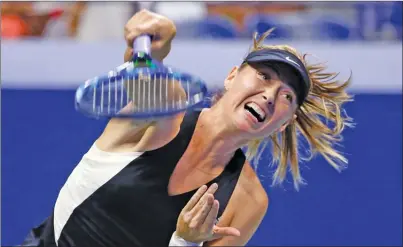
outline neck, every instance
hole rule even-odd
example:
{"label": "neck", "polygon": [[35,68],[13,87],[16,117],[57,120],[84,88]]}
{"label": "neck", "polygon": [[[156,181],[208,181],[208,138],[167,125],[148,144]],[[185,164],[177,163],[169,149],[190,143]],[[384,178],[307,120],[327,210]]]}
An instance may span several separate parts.
{"label": "neck", "polygon": [[200,115],[196,125],[191,144],[195,146],[197,153],[196,157],[208,163],[200,162],[200,164],[208,164],[214,167],[226,165],[233,156],[236,150],[245,145],[247,141],[242,139],[239,134],[237,135],[234,127],[229,125],[228,121],[225,121],[223,111],[220,107],[216,106],[212,108],[204,110]]}

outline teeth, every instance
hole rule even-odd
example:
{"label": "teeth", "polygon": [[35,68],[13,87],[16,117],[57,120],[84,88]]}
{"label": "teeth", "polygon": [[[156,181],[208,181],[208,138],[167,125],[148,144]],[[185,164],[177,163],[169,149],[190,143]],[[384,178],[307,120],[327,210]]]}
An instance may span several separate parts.
{"label": "teeth", "polygon": [[260,118],[263,119],[265,118],[265,113],[260,107],[260,106],[255,103],[251,102],[252,103],[248,103],[247,106],[252,108],[255,112],[259,114]]}

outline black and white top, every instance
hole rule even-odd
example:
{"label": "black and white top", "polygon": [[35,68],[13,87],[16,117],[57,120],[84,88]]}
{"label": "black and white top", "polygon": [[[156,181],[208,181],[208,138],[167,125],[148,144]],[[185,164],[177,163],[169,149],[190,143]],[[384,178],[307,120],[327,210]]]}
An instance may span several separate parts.
{"label": "black and white top", "polygon": [[[56,246],[63,247],[78,246],[100,247],[137,246],[167,246],[171,236],[175,230],[177,219],[181,211],[196,190],[173,196],[168,195],[168,187],[169,179],[176,165],[188,146],[193,133],[200,112],[190,112],[186,114],[179,133],[170,143],[159,149],[147,152],[125,153],[110,153],[99,150],[95,145],[87,152],[67,180],[60,192],[52,214],[45,222],[32,230],[23,245],[36,246]],[[219,218],[226,207],[236,185],[245,161],[244,153],[239,149],[221,174],[207,184],[218,183],[219,188],[215,195],[220,204]]]}

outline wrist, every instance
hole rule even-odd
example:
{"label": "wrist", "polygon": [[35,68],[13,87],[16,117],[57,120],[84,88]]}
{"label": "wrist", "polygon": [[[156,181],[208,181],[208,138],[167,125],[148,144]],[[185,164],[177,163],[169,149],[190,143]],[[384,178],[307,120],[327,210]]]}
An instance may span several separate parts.
{"label": "wrist", "polygon": [[169,246],[185,246],[194,247],[199,246],[199,247],[203,245],[203,242],[197,243],[187,241],[181,237],[177,235],[176,230],[172,235],[170,242],[169,241]]}

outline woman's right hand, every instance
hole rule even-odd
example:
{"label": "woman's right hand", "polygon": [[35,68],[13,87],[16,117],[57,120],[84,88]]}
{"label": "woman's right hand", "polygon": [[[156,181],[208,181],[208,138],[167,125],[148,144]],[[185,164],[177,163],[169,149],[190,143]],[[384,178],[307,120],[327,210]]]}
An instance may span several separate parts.
{"label": "woman's right hand", "polygon": [[214,183],[207,189],[207,185],[203,185],[193,196],[181,212],[178,219],[176,231],[176,235],[189,242],[194,243],[199,243],[206,242],[221,238],[225,236],[240,236],[240,231],[232,227],[219,227],[215,225],[219,207],[219,202],[215,200],[213,195],[218,188],[218,185]]}
{"label": "woman's right hand", "polygon": [[176,27],[174,23],[169,19],[161,15],[151,12],[147,10],[141,10],[134,15],[127,23],[125,27],[125,39],[127,43],[128,47],[125,53],[125,61],[129,61],[131,59],[133,52],[133,43],[134,39],[140,35],[144,34],[148,34],[153,35],[153,38],[151,46],[152,54],[151,54],[154,59],[161,61],[169,54],[171,47],[171,43],[176,34]]}
{"label": "woman's right hand", "polygon": [[[182,121],[185,113],[181,112],[171,116],[162,118],[157,121],[150,121],[128,118],[115,118],[110,121],[102,134],[97,141],[97,146],[104,151],[113,152],[119,152],[148,151],[157,149],[163,147],[175,138],[179,132]],[[146,10],[138,11],[125,25],[125,39],[127,43],[127,48],[124,57],[126,62],[131,60],[133,55],[133,42],[135,38],[141,35],[146,34],[154,35],[151,45],[152,58],[161,61],[169,54],[171,47],[171,42],[176,34],[176,28],[173,22],[165,17]],[[179,90],[174,90],[182,97],[183,93]],[[132,105],[123,110],[129,111]],[[176,83],[173,85],[180,85]]]}

